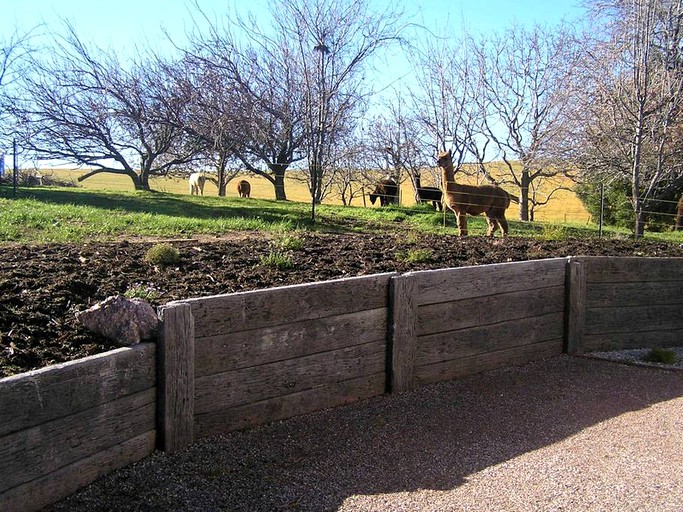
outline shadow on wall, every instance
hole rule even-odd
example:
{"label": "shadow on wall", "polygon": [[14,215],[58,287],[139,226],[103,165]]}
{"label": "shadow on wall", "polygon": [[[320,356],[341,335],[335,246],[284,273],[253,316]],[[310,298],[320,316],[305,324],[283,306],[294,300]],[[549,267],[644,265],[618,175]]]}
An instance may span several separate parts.
{"label": "shadow on wall", "polygon": [[[204,440],[175,454],[153,456],[132,469],[124,469],[103,478],[70,499],[66,510],[86,510],[94,496],[105,496],[109,503],[127,504],[129,510],[142,503],[166,510],[199,510],[197,503],[210,503],[217,509],[240,510],[338,510],[348,498],[423,490],[454,490],[466,483],[468,476],[516,457],[556,443],[611,418],[683,396],[683,380],[680,373],[627,366],[593,359],[562,356],[515,367],[505,368],[394,395],[386,395],[249,430]],[[180,484],[184,493],[176,492]]]}

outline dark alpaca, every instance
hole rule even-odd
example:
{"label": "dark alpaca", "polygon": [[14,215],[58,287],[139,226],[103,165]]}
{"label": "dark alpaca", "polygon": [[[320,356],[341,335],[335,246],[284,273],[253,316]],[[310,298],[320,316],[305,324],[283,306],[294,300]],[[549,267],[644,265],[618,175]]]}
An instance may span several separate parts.
{"label": "dark alpaca", "polygon": [[682,195],[678,202],[677,208],[676,223],[676,230],[683,230],[683,195]]}
{"label": "dark alpaca", "polygon": [[482,185],[476,186],[455,183],[455,175],[451,152],[449,151],[438,154],[437,162],[442,171],[442,187],[444,188],[443,203],[454,212],[460,235],[465,237],[468,233],[467,228],[467,215],[478,215],[482,213],[486,215],[488,226],[488,236],[492,236],[498,226],[504,237],[508,232],[508,225],[505,215],[505,210],[509,207],[512,196],[503,189],[494,185]]}
{"label": "dark alpaca", "polygon": [[414,178],[414,182],[416,189],[416,200],[418,203],[431,201],[434,208],[438,211],[442,211],[442,190],[436,187],[422,187],[420,181],[421,179],[419,174],[415,174]]}
{"label": "dark alpaca", "polygon": [[398,195],[398,185],[392,178],[384,178],[376,186],[373,192],[369,196],[371,202],[374,206],[376,200],[379,198],[380,202],[380,206],[386,206],[390,204],[396,204]]}
{"label": "dark alpaca", "polygon": [[242,180],[238,182],[237,187],[237,192],[238,190],[239,197],[245,198],[249,198],[250,196],[251,187],[249,182],[245,180]]}

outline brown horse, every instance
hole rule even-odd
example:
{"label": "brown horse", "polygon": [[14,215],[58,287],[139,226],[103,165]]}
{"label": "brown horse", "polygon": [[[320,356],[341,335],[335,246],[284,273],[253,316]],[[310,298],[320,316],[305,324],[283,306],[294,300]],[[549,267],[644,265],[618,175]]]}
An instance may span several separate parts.
{"label": "brown horse", "polygon": [[678,230],[683,230],[683,195],[682,195],[678,202],[677,209],[676,221],[676,225],[675,229]]}
{"label": "brown horse", "polygon": [[237,185],[237,192],[238,190],[239,197],[245,198],[249,198],[251,189],[250,183],[246,180],[240,180]]}
{"label": "brown horse", "polygon": [[451,151],[438,153],[437,162],[442,171],[443,204],[454,212],[460,236],[468,235],[467,224],[467,215],[478,215],[484,213],[487,219],[488,227],[487,236],[493,236],[497,226],[501,231],[503,236],[508,234],[508,224],[504,214],[510,204],[511,195],[501,188],[494,185],[484,185],[476,186],[455,183],[455,175]]}

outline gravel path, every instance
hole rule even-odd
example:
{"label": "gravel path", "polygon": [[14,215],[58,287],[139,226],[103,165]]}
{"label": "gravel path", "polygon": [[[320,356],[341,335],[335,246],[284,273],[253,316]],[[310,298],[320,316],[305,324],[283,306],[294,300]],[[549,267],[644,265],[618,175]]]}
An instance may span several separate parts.
{"label": "gravel path", "polygon": [[516,367],[506,368],[394,395],[387,395],[229,435],[202,440],[186,450],[170,455],[157,453],[139,463],[109,475],[49,510],[59,511],[405,511],[683,511],[683,371],[620,364],[598,359],[562,356]]}

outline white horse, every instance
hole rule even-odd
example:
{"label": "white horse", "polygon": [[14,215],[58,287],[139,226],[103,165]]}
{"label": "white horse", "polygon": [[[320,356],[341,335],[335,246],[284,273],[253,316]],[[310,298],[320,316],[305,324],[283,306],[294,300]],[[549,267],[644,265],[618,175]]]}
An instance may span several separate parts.
{"label": "white horse", "polygon": [[204,186],[206,181],[206,176],[202,173],[192,173],[189,178],[190,194],[193,195],[203,195]]}

